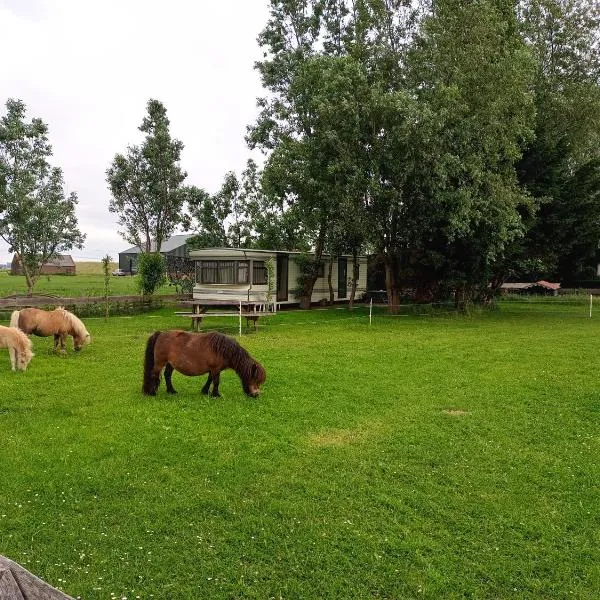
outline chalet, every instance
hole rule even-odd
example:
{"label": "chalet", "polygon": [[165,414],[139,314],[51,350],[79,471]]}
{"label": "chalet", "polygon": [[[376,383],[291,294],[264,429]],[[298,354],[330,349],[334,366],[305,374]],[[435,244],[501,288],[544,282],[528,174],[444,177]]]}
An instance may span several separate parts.
{"label": "chalet", "polygon": [[[166,257],[167,256],[188,257],[187,239],[193,234],[176,234],[161,244],[161,254]],[[137,263],[139,255],[141,251],[140,247],[134,246],[119,253],[119,269],[132,273],[137,271]],[[155,249],[155,244],[153,243]]]}
{"label": "chalet", "polygon": [[[195,284],[193,290],[193,300],[205,300],[207,305],[212,301],[217,302],[230,301],[265,302],[268,289],[267,268],[265,264],[268,258],[273,258],[275,268],[274,281],[272,286],[273,300],[280,304],[296,304],[300,301],[294,294],[300,272],[294,258],[301,254],[297,252],[235,248],[207,248],[190,252],[189,256],[195,263]],[[343,301],[349,298],[353,268],[353,256],[341,256],[335,258],[333,263],[332,280],[335,301]],[[324,300],[329,300],[328,272],[329,256],[323,256],[323,262],[313,290],[311,301],[315,303]],[[366,290],[367,278],[367,256],[359,256],[359,274],[356,298],[360,297]]]}
{"label": "chalet", "polygon": [[[41,272],[42,275],[52,275],[56,274],[65,275],[76,275],[76,265],[71,255],[59,255],[52,259],[51,259],[42,265]],[[11,265],[11,275],[22,275],[23,273],[21,266],[16,256],[14,254]]]}

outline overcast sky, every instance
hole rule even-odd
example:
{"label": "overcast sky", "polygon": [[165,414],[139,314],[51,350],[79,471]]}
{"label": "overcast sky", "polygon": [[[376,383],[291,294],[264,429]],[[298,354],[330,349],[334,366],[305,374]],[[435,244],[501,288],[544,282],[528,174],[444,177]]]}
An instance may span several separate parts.
{"label": "overcast sky", "polygon": [[[246,126],[253,122],[257,113],[256,98],[263,94],[254,64],[262,55],[255,39],[268,19],[268,0],[33,0],[0,0],[0,49],[0,113],[4,115],[7,98],[20,98],[28,106],[28,118],[39,117],[49,125],[49,137],[54,151],[52,163],[63,169],[67,191],[77,191],[79,199],[77,214],[81,230],[87,234],[85,249],[71,252],[76,259],[98,260],[108,252],[116,259],[119,251],[130,246],[118,235],[115,215],[108,212],[109,195],[104,174],[116,152],[125,152],[127,145],[141,143],[139,130],[149,97],[158,99],[166,105],[172,135],[183,142],[182,167],[189,173],[186,182],[216,192],[226,171],[233,170],[240,173],[251,154],[244,141]],[[0,240],[0,263],[9,261],[8,247]]]}

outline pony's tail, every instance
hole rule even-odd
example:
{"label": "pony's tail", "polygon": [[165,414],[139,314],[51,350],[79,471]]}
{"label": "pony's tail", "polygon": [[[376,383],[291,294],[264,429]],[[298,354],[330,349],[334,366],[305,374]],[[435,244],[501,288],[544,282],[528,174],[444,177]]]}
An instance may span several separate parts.
{"label": "pony's tail", "polygon": [[154,358],[154,349],[161,332],[155,332],[148,340],[146,345],[144,365],[144,375],[142,391],[145,395],[154,395],[158,386],[158,383],[153,375],[153,370],[155,361]]}
{"label": "pony's tail", "polygon": [[16,310],[12,312],[10,322],[10,327],[18,328],[19,319],[20,311]]}

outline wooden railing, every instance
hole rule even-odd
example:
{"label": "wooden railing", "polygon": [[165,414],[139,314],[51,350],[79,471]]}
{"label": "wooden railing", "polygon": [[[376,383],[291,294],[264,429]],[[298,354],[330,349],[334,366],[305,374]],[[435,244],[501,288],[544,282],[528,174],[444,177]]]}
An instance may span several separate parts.
{"label": "wooden railing", "polygon": [[[18,295],[0,298],[0,310],[9,310],[30,307],[55,307],[59,306],[72,307],[104,304],[107,299],[103,296],[88,296],[64,297],[49,295],[36,295],[32,296]],[[175,294],[165,295],[144,296],[136,295],[112,295],[108,297],[109,303],[113,305],[117,304],[137,306],[141,308],[148,308],[155,305],[170,304],[181,300],[185,297],[190,297]]]}

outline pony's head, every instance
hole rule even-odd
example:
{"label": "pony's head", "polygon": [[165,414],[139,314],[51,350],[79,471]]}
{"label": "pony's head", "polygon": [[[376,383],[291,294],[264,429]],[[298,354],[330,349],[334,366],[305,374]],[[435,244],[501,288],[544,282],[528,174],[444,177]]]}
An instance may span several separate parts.
{"label": "pony's head", "polygon": [[20,338],[19,346],[17,349],[17,355],[16,368],[21,371],[25,371],[34,354],[32,351],[32,345],[31,341],[28,337],[23,334],[22,338]]}
{"label": "pony's head", "polygon": [[259,395],[260,387],[266,380],[266,372],[262,365],[256,361],[254,361],[250,369],[250,374],[248,379],[244,383],[244,390],[247,395],[255,399]]}
{"label": "pony's head", "polygon": [[74,350],[79,351],[86,345],[88,345],[91,341],[91,337],[87,330],[82,331],[84,332],[74,334],[73,337]]}
{"label": "pony's head", "polygon": [[73,338],[74,351],[80,351],[83,347],[91,342],[91,337],[84,324],[77,316],[61,307],[55,309],[60,312],[70,325],[70,334]]}

